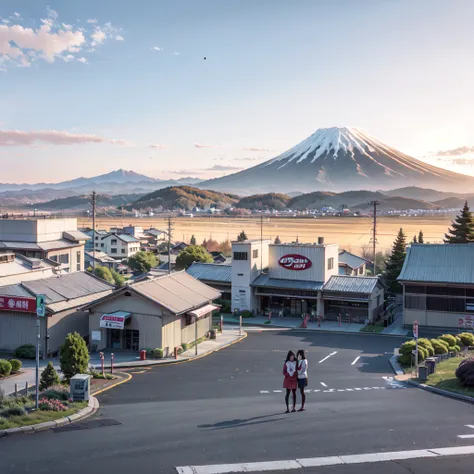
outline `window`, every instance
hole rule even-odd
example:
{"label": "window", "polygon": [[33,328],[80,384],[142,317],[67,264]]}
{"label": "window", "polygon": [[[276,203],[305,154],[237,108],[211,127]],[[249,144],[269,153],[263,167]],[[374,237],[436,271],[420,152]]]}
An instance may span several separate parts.
{"label": "window", "polygon": [[465,289],[463,288],[444,286],[427,286],[427,294],[430,295],[443,295],[456,296],[460,296],[464,297],[465,295]]}
{"label": "window", "polygon": [[362,275],[364,271],[364,267],[362,265],[359,269],[359,274]]}
{"label": "window", "polygon": [[246,252],[234,252],[233,256],[233,260],[237,260],[244,261],[248,260],[248,253]]}
{"label": "window", "polygon": [[112,254],[117,254],[117,249],[116,248],[112,248],[111,251]]}
{"label": "window", "polygon": [[253,251],[253,255],[252,253],[254,260],[256,257],[257,259],[259,254],[258,249],[254,249]]}
{"label": "window", "polygon": [[121,253],[124,254],[125,254],[126,250],[125,252],[125,249],[121,249]]}
{"label": "window", "polygon": [[69,254],[61,254],[63,255],[59,255],[59,263],[64,264],[69,264]]}
{"label": "window", "polygon": [[111,239],[111,245],[117,245],[117,239]]}
{"label": "window", "polygon": [[332,270],[334,267],[334,258],[332,257],[328,259],[328,270]]}
{"label": "window", "polygon": [[377,295],[377,306],[378,308],[381,304],[381,295]]}
{"label": "window", "polygon": [[79,271],[81,270],[81,252],[79,251],[78,250],[76,255],[77,257],[77,266],[76,270]]}
{"label": "window", "polygon": [[424,296],[410,295],[405,295],[405,308],[408,309],[425,310],[426,308],[426,300]]}
{"label": "window", "polygon": [[95,240],[99,240],[99,237],[97,236],[96,235]]}
{"label": "window", "polygon": [[54,256],[50,256],[49,259],[55,262],[58,262],[58,256],[56,255],[52,255]]}
{"label": "window", "polygon": [[243,273],[239,273],[236,275],[240,276],[244,276],[244,274]]}
{"label": "window", "polygon": [[405,293],[418,294],[426,294],[426,286],[422,286],[406,285],[405,288]]}
{"label": "window", "polygon": [[426,309],[432,311],[457,312],[465,312],[465,300],[462,298],[456,298],[442,297],[428,296],[426,299]]}

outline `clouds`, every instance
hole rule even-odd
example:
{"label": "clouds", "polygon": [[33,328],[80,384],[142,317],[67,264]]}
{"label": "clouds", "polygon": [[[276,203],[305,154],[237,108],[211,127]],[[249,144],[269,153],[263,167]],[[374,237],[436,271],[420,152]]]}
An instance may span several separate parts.
{"label": "clouds", "polygon": [[41,25],[26,26],[20,14],[15,13],[7,19],[3,19],[0,25],[0,63],[4,69],[12,66],[27,67],[37,61],[45,61],[51,63],[60,58],[66,62],[74,62],[76,52],[81,54],[77,57],[79,63],[88,63],[83,52],[92,52],[91,46],[102,45],[107,39],[114,39],[118,41],[125,41],[119,30],[110,23],[98,24],[97,20],[88,20],[87,25],[93,25],[93,30],[89,31],[85,28],[70,24],[62,23],[58,21],[59,16],[57,12],[48,7],[46,18],[40,18]]}
{"label": "clouds", "polygon": [[52,130],[25,131],[15,130],[0,130],[0,147],[6,147],[25,146],[32,147],[40,144],[53,145],[81,145],[95,143],[107,143],[115,145],[126,146],[131,144],[125,140],[119,140],[111,139],[89,134],[74,134],[67,132]]}
{"label": "clouds", "polygon": [[162,149],[166,148],[166,146],[162,144],[151,144],[150,143],[149,148],[156,149]]}
{"label": "clouds", "polygon": [[439,151],[435,154],[438,156],[459,156],[464,155],[470,153],[474,153],[474,146],[462,146],[464,147],[459,147],[454,149]]}
{"label": "clouds", "polygon": [[262,159],[262,157],[247,157],[243,158],[236,158],[235,161],[256,161]]}
{"label": "clouds", "polygon": [[219,145],[214,145],[198,143],[194,143],[194,147],[199,149],[204,148],[219,148]]}
{"label": "clouds", "polygon": [[238,171],[243,169],[243,168],[231,166],[229,165],[216,165],[218,164],[214,165],[210,168],[208,168],[204,171]]}
{"label": "clouds", "polygon": [[163,51],[163,48],[161,48],[157,46],[153,46],[151,49],[154,51]]}
{"label": "clouds", "polygon": [[271,149],[259,147],[246,147],[241,149],[245,151],[260,152],[268,152],[272,151]]}

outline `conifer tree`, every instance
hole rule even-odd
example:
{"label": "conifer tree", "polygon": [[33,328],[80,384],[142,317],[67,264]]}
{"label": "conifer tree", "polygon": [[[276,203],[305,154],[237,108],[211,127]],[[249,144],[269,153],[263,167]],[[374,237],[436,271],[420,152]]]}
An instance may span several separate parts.
{"label": "conifer tree", "polygon": [[413,238],[413,242],[412,240],[413,243],[418,243],[416,234]]}
{"label": "conifer tree", "polygon": [[423,244],[424,242],[424,237],[423,232],[421,229],[418,236],[418,243]]}
{"label": "conifer tree", "polygon": [[281,241],[278,235],[275,239],[274,243],[277,244],[281,244]]}
{"label": "conifer tree", "polygon": [[248,240],[248,238],[244,230],[243,229],[239,235],[238,234],[237,240],[238,242],[242,242]]}
{"label": "conifer tree", "polygon": [[474,223],[473,218],[468,205],[467,200],[460,214],[456,216],[452,224],[452,228],[449,229],[447,234],[445,234],[445,238],[444,243],[451,244],[470,243],[474,242]]}
{"label": "conifer tree", "polygon": [[391,254],[387,261],[385,280],[391,291],[396,293],[401,291],[401,287],[397,280],[397,279],[401,272],[406,254],[406,238],[402,228],[400,228],[396,239],[394,242]]}

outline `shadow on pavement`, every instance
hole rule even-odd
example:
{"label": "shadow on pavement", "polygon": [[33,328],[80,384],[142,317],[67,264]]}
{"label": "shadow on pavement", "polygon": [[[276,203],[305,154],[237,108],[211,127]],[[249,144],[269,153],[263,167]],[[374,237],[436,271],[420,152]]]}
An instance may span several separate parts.
{"label": "shadow on pavement", "polygon": [[207,429],[210,431],[247,426],[272,422],[280,420],[284,418],[282,415],[277,418],[271,419],[265,419],[281,415],[281,412],[276,414],[266,415],[244,419],[238,419],[223,421],[213,424],[198,425],[198,428],[202,428]]}

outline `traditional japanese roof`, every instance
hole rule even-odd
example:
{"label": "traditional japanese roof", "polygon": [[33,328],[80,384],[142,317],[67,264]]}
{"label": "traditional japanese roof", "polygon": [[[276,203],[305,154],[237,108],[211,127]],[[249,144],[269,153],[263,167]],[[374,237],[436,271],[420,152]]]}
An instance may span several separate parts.
{"label": "traditional japanese roof", "polygon": [[232,277],[232,266],[228,265],[219,264],[211,263],[203,263],[195,262],[185,271],[190,275],[199,280],[208,281],[227,283],[231,283]]}
{"label": "traditional japanese roof", "polygon": [[377,285],[381,280],[377,277],[333,275],[323,287],[324,292],[353,293],[364,294],[368,295],[372,293]]}
{"label": "traditional japanese roof", "polygon": [[274,278],[270,278],[268,274],[261,274],[250,286],[257,287],[262,287],[280,289],[304,290],[311,291],[317,291],[323,289],[323,282],[312,281],[294,280],[278,279]]}

